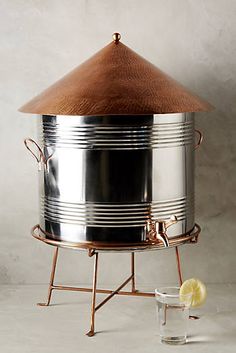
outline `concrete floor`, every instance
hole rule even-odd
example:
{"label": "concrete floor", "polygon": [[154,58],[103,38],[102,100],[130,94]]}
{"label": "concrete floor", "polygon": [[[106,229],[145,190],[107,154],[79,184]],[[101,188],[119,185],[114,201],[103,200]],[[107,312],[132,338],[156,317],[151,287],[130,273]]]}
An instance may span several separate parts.
{"label": "concrete floor", "polygon": [[[196,321],[189,320],[189,333],[188,344],[176,347],[164,345],[159,342],[155,312],[155,303],[153,298],[116,297],[102,308],[97,314],[96,326],[97,334],[89,339],[85,334],[89,327],[90,301],[90,294],[70,292],[54,292],[51,307],[39,307],[34,304],[44,299],[47,289],[46,285],[30,285],[15,286],[1,285],[0,290],[0,353],[7,353],[56,353],[64,352],[68,353],[81,352],[85,353],[128,352],[142,353],[183,351],[184,352],[209,352],[236,352],[236,285],[208,285],[208,301],[201,311],[194,311],[201,314],[201,319]],[[103,296],[99,295],[98,300]]]}

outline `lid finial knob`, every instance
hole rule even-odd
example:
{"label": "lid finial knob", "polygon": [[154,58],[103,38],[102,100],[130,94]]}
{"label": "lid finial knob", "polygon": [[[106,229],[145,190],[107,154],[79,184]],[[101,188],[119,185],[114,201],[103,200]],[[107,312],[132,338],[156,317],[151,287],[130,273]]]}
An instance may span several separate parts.
{"label": "lid finial knob", "polygon": [[113,32],[112,38],[115,43],[119,43],[119,42],[121,38],[121,37],[120,33],[116,32],[114,34]]}

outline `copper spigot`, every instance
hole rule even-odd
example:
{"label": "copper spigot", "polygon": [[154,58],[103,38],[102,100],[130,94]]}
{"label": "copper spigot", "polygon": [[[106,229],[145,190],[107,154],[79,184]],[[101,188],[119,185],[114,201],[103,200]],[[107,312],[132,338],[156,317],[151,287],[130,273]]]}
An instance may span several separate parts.
{"label": "copper spigot", "polygon": [[155,241],[160,241],[163,243],[164,247],[168,247],[169,245],[169,240],[167,234],[167,229],[178,221],[176,216],[172,215],[168,221],[162,220],[149,220],[147,224],[147,234],[148,240]]}

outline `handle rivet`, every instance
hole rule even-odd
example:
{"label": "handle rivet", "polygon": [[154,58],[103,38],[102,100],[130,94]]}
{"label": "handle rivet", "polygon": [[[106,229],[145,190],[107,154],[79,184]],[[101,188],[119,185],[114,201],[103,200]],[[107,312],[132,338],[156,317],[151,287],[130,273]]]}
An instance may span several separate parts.
{"label": "handle rivet", "polygon": [[115,43],[118,43],[120,41],[121,37],[120,33],[116,32],[114,34],[113,32],[112,38]]}

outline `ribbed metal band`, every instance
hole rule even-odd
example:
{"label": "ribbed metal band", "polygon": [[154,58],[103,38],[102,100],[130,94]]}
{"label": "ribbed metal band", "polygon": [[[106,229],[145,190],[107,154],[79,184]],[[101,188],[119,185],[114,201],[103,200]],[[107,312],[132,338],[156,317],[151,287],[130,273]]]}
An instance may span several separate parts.
{"label": "ribbed metal band", "polygon": [[57,124],[48,121],[43,123],[41,130],[41,138],[44,146],[49,147],[67,148],[90,149],[140,149],[174,147],[191,144],[193,143],[193,138],[194,132],[193,121],[189,121],[178,123],[165,123],[142,126],[122,126],[74,125]]}
{"label": "ribbed metal band", "polygon": [[63,202],[51,197],[41,197],[41,214],[47,221],[90,226],[99,227],[136,227],[145,226],[146,222],[149,217],[149,213],[151,209],[151,214],[154,219],[168,219],[172,214],[176,215],[179,221],[186,219],[191,214],[194,212],[194,201],[193,196],[187,199],[185,197],[167,201],[147,203],[127,204],[118,204],[84,203],[79,203]]}

